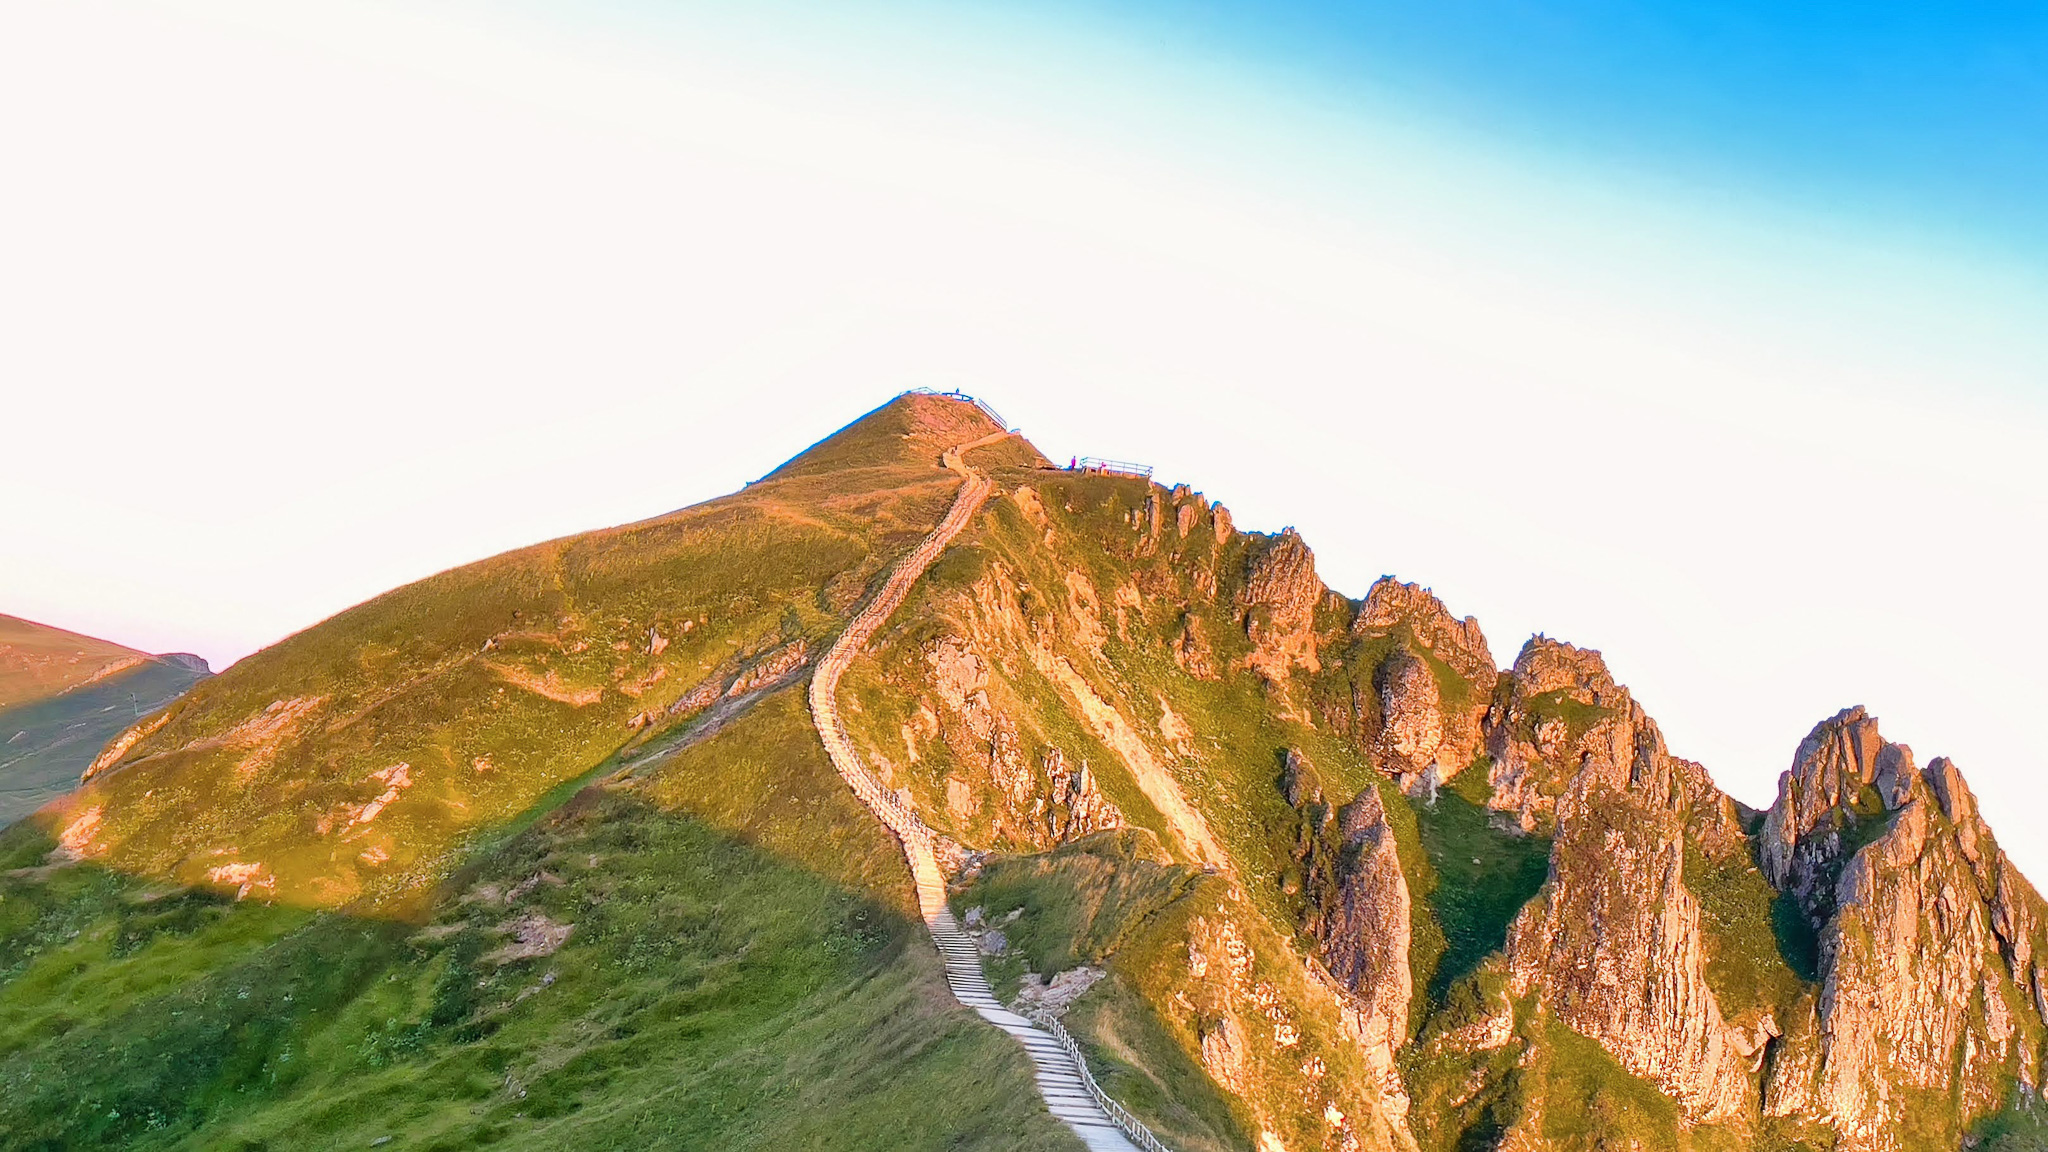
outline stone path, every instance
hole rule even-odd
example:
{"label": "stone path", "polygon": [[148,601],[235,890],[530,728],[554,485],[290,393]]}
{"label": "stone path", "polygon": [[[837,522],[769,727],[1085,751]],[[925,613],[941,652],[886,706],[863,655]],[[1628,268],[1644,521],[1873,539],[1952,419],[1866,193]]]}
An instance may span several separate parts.
{"label": "stone path", "polygon": [[992,482],[965,464],[965,452],[1005,438],[1000,432],[945,452],[943,462],[965,477],[954,502],[941,523],[895,566],[873,598],[858,612],[816,667],[808,696],[813,719],[830,758],[853,791],[899,839],[912,870],[920,913],[943,957],[948,984],[959,1001],[1022,1043],[1034,1062],[1036,1083],[1051,1112],[1073,1129],[1093,1152],[1166,1152],[1157,1140],[1095,1086],[1071,1041],[1055,1023],[1046,1028],[1000,1004],[982,971],[978,948],[947,907],[944,874],[938,860],[939,836],[864,766],[847,735],[836,709],[836,689],[845,669],[902,602],[915,582],[971,519],[993,490]]}

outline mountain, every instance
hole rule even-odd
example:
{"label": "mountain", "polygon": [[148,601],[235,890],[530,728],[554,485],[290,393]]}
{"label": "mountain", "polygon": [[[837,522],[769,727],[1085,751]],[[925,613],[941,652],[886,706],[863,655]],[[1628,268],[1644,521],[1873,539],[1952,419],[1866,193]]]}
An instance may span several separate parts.
{"label": "mountain", "polygon": [[120,645],[0,613],[0,710],[52,696],[119,672],[149,659],[148,655]]}
{"label": "mountain", "polygon": [[141,717],[162,708],[210,673],[203,659],[186,653],[154,656],[104,641],[10,616],[0,615],[0,742],[0,827],[13,822],[71,788],[103,745]]}
{"label": "mountain", "polygon": [[[1856,708],[1822,722],[1796,752],[1769,811],[1748,810],[1677,754],[1597,653],[1539,635],[1502,671],[1480,627],[1417,586],[1386,577],[1356,600],[1325,587],[1300,536],[1240,531],[1222,504],[1121,471],[1057,469],[973,402],[905,394],[731,496],[648,521],[519,550],[392,591],[244,660],[111,741],[77,789],[0,839],[0,1141],[13,1147],[1080,1148],[1041,1100],[1026,1052],[955,1001],[891,829],[914,821],[952,872],[947,897],[1000,997],[1064,1019],[1104,1089],[1172,1149],[1202,1151],[2043,1148],[2034,1099],[2048,1027],[2041,897],[2006,859],[1954,764],[1917,761]],[[828,651],[835,715],[812,715],[802,687]]]}

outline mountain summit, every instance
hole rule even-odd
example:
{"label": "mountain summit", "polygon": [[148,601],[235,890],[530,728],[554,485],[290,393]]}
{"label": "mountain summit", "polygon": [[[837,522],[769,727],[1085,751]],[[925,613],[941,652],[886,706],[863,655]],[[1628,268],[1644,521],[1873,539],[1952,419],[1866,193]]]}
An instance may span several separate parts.
{"label": "mountain summit", "polygon": [[[1478,622],[1390,576],[1354,600],[1323,585],[1307,540],[1240,530],[1222,504],[1112,468],[1058,468],[966,398],[906,393],[731,496],[650,520],[525,548],[389,592],[251,657],[112,739],[76,789],[0,839],[0,1139],[12,1146],[1080,1148],[1073,1093],[1036,1084],[1028,1053],[954,999],[977,951],[993,997],[1074,1036],[1094,1082],[1169,1148],[1201,1150],[1767,1149],[1851,1152],[2040,1147],[2033,1102],[2048,1034],[2042,899],[2003,855],[1955,766],[1886,742],[1859,708],[1824,721],[1799,748],[1767,813],[1743,808],[1675,752],[1598,653],[1539,635],[1502,671]],[[946,875],[916,888],[896,836]]]}

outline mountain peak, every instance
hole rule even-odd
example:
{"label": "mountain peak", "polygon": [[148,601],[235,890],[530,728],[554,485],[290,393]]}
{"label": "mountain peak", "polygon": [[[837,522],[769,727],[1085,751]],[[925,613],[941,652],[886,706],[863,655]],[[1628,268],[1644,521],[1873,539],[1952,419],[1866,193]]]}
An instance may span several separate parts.
{"label": "mountain peak", "polygon": [[[985,405],[964,394],[905,391],[816,443],[767,474],[762,480],[777,480],[858,469],[935,468],[946,450],[1008,432]],[[1043,467],[1046,459],[1020,437],[1015,437],[1006,462]]]}
{"label": "mountain peak", "polygon": [[[333,1099],[397,1101],[456,1143],[493,1139],[514,1119],[539,1142],[629,1143],[685,1107],[730,1108],[690,1059],[789,1038],[858,1054],[859,1083],[820,1064],[821,1100],[959,1098],[959,1115],[994,1115],[984,1061],[971,1088],[892,1058],[907,1002],[917,1031],[977,1028],[897,914],[929,903],[869,803],[898,804],[950,848],[952,905],[985,950],[1004,952],[1033,1011],[1075,1003],[1073,1033],[1135,1062],[1126,1083],[1183,1086],[1129,1101],[1174,1147],[1433,1152],[1479,1147],[1825,1147],[1851,1152],[1952,1148],[2040,1074],[2048,1036],[2048,911],[1992,840],[1960,771],[1942,758],[1922,769],[1859,707],[1823,720],[1801,745],[1761,830],[1664,738],[1598,651],[1535,635],[1503,673],[1479,628],[1423,586],[1384,576],[1357,602],[1327,590],[1299,533],[1238,533],[1221,503],[1109,470],[1056,469],[982,405],[959,395],[904,393],[737,493],[650,520],[512,551],[384,594],[256,654],[147,717],[129,710],[84,784],[0,841],[6,907],[87,907],[15,917],[77,937],[24,959],[24,987],[79,986],[108,954],[124,974],[94,995],[106,1028],[52,1041],[38,1021],[0,1023],[0,1050],[41,1093],[0,1097],[0,1128],[69,1147],[111,1124],[211,1125],[230,1096],[262,1124],[382,1113]],[[323,1001],[301,994],[301,918],[240,909],[247,903],[322,909],[311,923],[390,946],[320,948],[313,964],[356,964]],[[193,948],[149,945],[148,935],[196,930],[247,943],[198,997],[150,1000],[191,973]],[[164,1045],[123,1045],[173,1018],[222,1062],[195,1093]],[[746,1034],[690,1009],[713,972],[720,1004],[781,997]],[[316,1050],[347,1061],[299,1083],[269,1072]],[[1034,1148],[1011,1118],[988,1144],[935,1134],[924,1146]],[[476,1082],[496,1103],[436,1098],[434,1086]],[[910,1109],[845,1142],[888,1144]],[[381,1133],[349,1127],[320,1143],[368,1147]],[[66,869],[95,872],[126,894],[113,900]],[[238,992],[276,985],[294,996],[249,1003]],[[1142,1020],[1143,1044],[1101,1029]]]}
{"label": "mountain peak", "polygon": [[1498,669],[1476,617],[1455,618],[1430,589],[1414,583],[1406,583],[1391,575],[1384,575],[1372,585],[1361,605],[1352,629],[1359,634],[1380,634],[1398,627],[1405,627],[1420,645],[1473,681],[1481,683],[1497,674]]}

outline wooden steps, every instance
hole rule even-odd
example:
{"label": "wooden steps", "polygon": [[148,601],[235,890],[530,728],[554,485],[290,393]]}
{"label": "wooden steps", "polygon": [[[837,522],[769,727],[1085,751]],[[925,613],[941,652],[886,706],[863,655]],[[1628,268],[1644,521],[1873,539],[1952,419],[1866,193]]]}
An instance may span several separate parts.
{"label": "wooden steps", "polygon": [[815,725],[834,766],[856,794],[899,839],[912,870],[920,912],[943,959],[947,982],[957,1000],[1020,1042],[1032,1059],[1037,1087],[1051,1113],[1069,1126],[1092,1152],[1164,1152],[1163,1146],[1129,1116],[1114,1117],[1080,1060],[1053,1033],[999,1003],[983,971],[978,946],[947,907],[944,875],[935,848],[938,836],[866,769],[846,734],[836,709],[836,687],[847,666],[902,602],[910,588],[969,521],[993,490],[993,483],[964,463],[964,452],[1003,437],[995,434],[945,452],[944,465],[964,475],[962,486],[942,522],[893,568],[874,598],[856,614],[815,669],[808,697]]}

